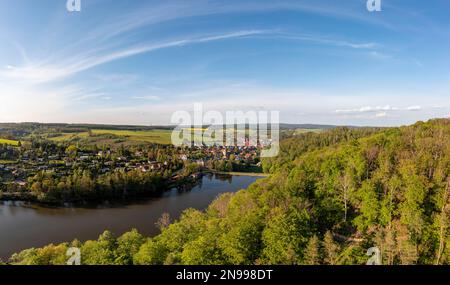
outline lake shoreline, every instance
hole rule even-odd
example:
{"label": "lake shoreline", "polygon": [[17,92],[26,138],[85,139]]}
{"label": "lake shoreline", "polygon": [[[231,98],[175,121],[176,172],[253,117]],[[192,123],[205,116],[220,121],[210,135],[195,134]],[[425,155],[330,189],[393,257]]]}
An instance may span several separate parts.
{"label": "lake shoreline", "polygon": [[147,200],[160,197],[164,192],[169,191],[174,188],[183,187],[194,187],[198,181],[202,176],[197,177],[199,178],[185,177],[177,181],[169,181],[161,190],[154,192],[134,196],[114,197],[103,199],[70,200],[68,201],[41,201],[34,195],[30,193],[0,193],[0,201],[7,202],[9,201],[14,202],[20,202],[29,203],[45,207],[54,208],[92,208],[107,205],[125,205],[138,202],[138,201]]}
{"label": "lake shoreline", "polygon": [[252,172],[225,172],[219,171],[209,170],[204,173],[210,173],[223,175],[240,176],[259,177],[265,178],[270,176],[271,175],[266,173]]}
{"label": "lake shoreline", "polygon": [[269,174],[249,172],[226,172],[211,170],[204,170],[176,180],[172,179],[159,191],[141,195],[121,197],[122,198],[112,197],[108,199],[77,200],[69,201],[41,201],[34,195],[30,193],[0,193],[0,202],[22,202],[50,208],[93,208],[111,205],[111,206],[118,205],[128,205],[145,201],[159,197],[169,190],[176,188],[191,188],[195,187],[204,175],[235,176],[239,176],[258,177],[265,178],[269,176]]}
{"label": "lake shoreline", "polygon": [[0,227],[4,234],[0,235],[0,258],[7,259],[14,253],[31,247],[42,247],[51,243],[56,244],[77,239],[81,241],[94,240],[107,229],[117,236],[136,228],[140,233],[146,236],[155,236],[160,232],[155,224],[163,213],[169,213],[171,221],[176,221],[186,209],[193,209],[204,211],[219,196],[225,193],[235,193],[249,186],[260,178],[248,176],[210,175],[205,174],[193,187],[175,187],[163,192],[160,196],[147,199],[139,199],[92,205],[82,205],[78,207],[51,206],[23,201],[8,201],[0,202]]}

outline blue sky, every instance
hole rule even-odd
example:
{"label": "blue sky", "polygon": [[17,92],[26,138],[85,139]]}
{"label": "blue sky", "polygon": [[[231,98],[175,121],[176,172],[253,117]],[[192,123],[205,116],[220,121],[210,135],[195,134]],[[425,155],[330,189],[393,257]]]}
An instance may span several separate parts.
{"label": "blue sky", "polygon": [[26,121],[124,124],[168,124],[173,111],[192,109],[195,102],[203,102],[206,110],[279,110],[281,121],[291,123],[311,123],[391,126],[450,115],[450,21],[448,17],[450,2],[445,0],[420,1],[404,0],[382,0],[382,11],[370,13],[366,8],[366,0],[218,1],[195,0],[153,1],[81,0],[82,11],[70,13],[66,10],[66,0],[0,0],[0,122]]}

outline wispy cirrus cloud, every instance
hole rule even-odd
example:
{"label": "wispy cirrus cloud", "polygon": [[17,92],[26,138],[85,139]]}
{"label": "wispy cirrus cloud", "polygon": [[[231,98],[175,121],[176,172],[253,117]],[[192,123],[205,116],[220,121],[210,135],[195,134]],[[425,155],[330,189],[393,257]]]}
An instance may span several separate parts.
{"label": "wispy cirrus cloud", "polygon": [[280,33],[280,37],[287,39],[297,40],[311,43],[341,47],[344,47],[356,49],[372,49],[382,47],[381,43],[369,42],[355,42],[347,40],[344,40],[327,36],[313,35],[307,35],[309,34],[302,35],[298,35],[286,33]]}
{"label": "wispy cirrus cloud", "polygon": [[371,58],[379,60],[387,60],[393,58],[393,56],[379,51],[371,51],[368,53]]}
{"label": "wispy cirrus cloud", "polygon": [[[411,99],[410,93],[420,93],[416,87],[421,84],[417,78],[408,78],[407,84],[396,80],[398,75],[407,74],[407,70],[399,70],[398,66],[405,63],[426,70],[429,60],[417,50],[415,54],[406,57],[402,37],[393,34],[383,37],[381,32],[393,32],[397,28],[388,23],[412,23],[395,18],[387,13],[371,14],[366,11],[364,1],[306,0],[265,1],[261,0],[230,1],[204,0],[137,1],[117,8],[104,9],[108,4],[119,5],[112,0],[98,0],[87,3],[85,12],[70,18],[66,14],[44,29],[38,28],[34,32],[46,32],[35,39],[32,34],[25,33],[12,40],[10,46],[17,57],[0,61],[1,120],[82,121],[112,123],[153,123],[173,111],[173,105],[190,106],[193,100],[208,101],[216,108],[257,108],[261,107],[276,108],[292,115],[291,122],[338,123],[355,124],[355,117],[363,124],[365,118],[379,118],[383,125],[394,116],[405,116],[411,122],[422,116],[443,112],[447,109],[423,107],[427,104],[446,104],[445,99]],[[398,94],[380,95],[379,86],[384,86],[385,90],[397,90],[390,85],[390,79],[383,81],[388,69],[380,75],[378,64],[389,67],[398,86],[407,86],[411,92],[405,90],[404,99]],[[265,86],[255,86],[243,84],[216,84],[220,80],[252,81],[264,82]],[[0,30],[21,30],[15,19],[4,24],[0,18]],[[367,77],[380,82],[370,95]],[[47,9],[36,12],[40,18],[51,16]],[[278,90],[286,82],[293,90]],[[216,51],[216,46],[205,44],[224,41]],[[154,57],[149,53],[165,50]],[[235,40],[252,39],[244,44]],[[147,118],[137,118],[137,114],[146,114]],[[304,117],[294,117],[299,113],[308,114]],[[405,101],[412,106],[402,107]],[[135,57],[140,60],[125,61]],[[25,44],[27,38],[34,39]],[[374,65],[372,69],[364,64]]]}
{"label": "wispy cirrus cloud", "polygon": [[390,106],[391,105],[387,105],[385,106],[373,106],[375,107],[370,106],[366,106],[358,108],[350,109],[339,109],[334,112],[339,113],[368,113],[372,112],[389,111],[417,111],[422,110],[422,107],[418,105],[410,106],[402,108]]}
{"label": "wispy cirrus cloud", "polygon": [[334,0],[326,0],[320,2],[316,0],[305,0],[301,1],[295,0],[274,1],[256,0],[241,1],[237,2],[233,1],[203,0],[186,1],[182,0],[175,0],[171,1],[163,1],[159,3],[152,2],[142,6],[138,9],[125,13],[119,17],[112,19],[89,33],[87,37],[83,38],[80,43],[91,41],[102,42],[122,35],[134,30],[138,30],[145,27],[182,19],[201,16],[240,13],[278,11],[295,11],[308,13],[328,17],[332,17],[371,24],[389,28],[394,28],[394,26],[379,17],[368,17],[365,5],[355,1],[349,5],[341,5]]}
{"label": "wispy cirrus cloud", "polygon": [[107,52],[96,52],[91,51],[73,56],[67,55],[60,58],[44,60],[45,63],[31,63],[27,65],[16,67],[10,66],[2,71],[0,71],[0,79],[28,81],[36,83],[50,82],[55,80],[62,79],[75,74],[95,67],[104,64],[114,61],[162,49],[216,41],[230,39],[243,38],[257,35],[268,34],[273,31],[257,30],[244,30],[232,32],[205,36],[197,37],[189,37],[157,43],[150,43],[121,48]]}
{"label": "wispy cirrus cloud", "polygon": [[118,60],[159,50],[164,49],[211,42],[232,39],[240,39],[258,36],[269,36],[320,44],[347,47],[355,49],[372,49],[381,46],[379,43],[359,43],[326,37],[310,35],[298,35],[288,34],[275,30],[242,30],[232,32],[176,39],[160,42],[155,42],[124,47],[106,51],[101,48],[96,47],[95,49],[72,56],[69,54],[54,58],[47,59],[17,67],[9,66],[0,72],[0,78],[27,81],[38,83],[49,82],[65,78],[89,69]]}

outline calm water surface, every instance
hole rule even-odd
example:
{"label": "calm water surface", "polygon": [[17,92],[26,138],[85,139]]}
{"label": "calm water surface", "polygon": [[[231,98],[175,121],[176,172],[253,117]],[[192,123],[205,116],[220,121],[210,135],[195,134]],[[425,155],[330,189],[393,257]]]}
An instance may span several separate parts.
{"label": "calm water surface", "polygon": [[0,202],[0,258],[5,259],[15,252],[32,247],[41,247],[48,244],[70,241],[76,238],[82,241],[96,239],[104,230],[109,229],[115,234],[119,235],[136,227],[141,233],[149,236],[159,234],[155,224],[161,215],[166,212],[170,214],[171,218],[178,218],[182,211],[188,208],[204,209],[220,194],[227,192],[234,192],[246,188],[259,177],[239,176],[208,176],[202,177],[201,183],[189,190],[181,190],[173,189],[166,192],[160,197],[127,205],[101,206],[93,208],[49,208],[22,202]]}

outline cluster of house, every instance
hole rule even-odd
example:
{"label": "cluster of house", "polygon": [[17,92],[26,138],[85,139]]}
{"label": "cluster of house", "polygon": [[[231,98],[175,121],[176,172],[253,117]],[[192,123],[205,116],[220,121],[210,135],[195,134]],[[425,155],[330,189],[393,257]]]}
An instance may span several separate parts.
{"label": "cluster of house", "polygon": [[259,150],[257,147],[249,146],[235,146],[231,147],[217,146],[210,147],[200,146],[196,146],[189,148],[187,152],[181,154],[179,158],[184,161],[188,160],[193,157],[201,157],[201,161],[210,160],[228,160],[239,161],[254,162],[258,158],[259,154]]}
{"label": "cluster of house", "polygon": [[160,171],[171,166],[170,161],[159,162],[157,161],[150,161],[142,155],[119,156],[109,150],[105,152],[101,151],[97,153],[91,152],[78,152],[75,157],[64,154],[49,154],[45,152],[38,156],[30,155],[31,151],[23,153],[20,158],[15,162],[10,162],[7,164],[0,164],[0,174],[3,182],[12,182],[19,185],[26,185],[26,178],[32,176],[41,171],[52,171],[54,175],[62,177],[71,173],[76,168],[90,169],[96,173],[102,174],[114,171],[130,171],[135,169],[139,169],[143,172],[152,171]]}
{"label": "cluster of house", "polygon": [[37,157],[32,151],[24,152],[16,163],[11,163],[7,165],[0,164],[0,175],[4,177],[10,176],[8,180],[21,185],[25,183],[27,177],[34,175],[40,171],[52,171],[58,176],[63,176],[71,173],[73,169],[79,167],[91,169],[97,173],[102,174],[114,171],[124,171],[139,170],[143,172],[160,171],[173,168],[184,163],[197,163],[200,167],[205,167],[207,162],[213,160],[231,160],[238,162],[258,163],[257,157],[259,152],[258,148],[249,146],[231,147],[224,147],[220,146],[214,147],[195,146],[193,147],[174,150],[171,154],[166,155],[164,161],[159,161],[149,160],[146,152],[138,151],[125,155],[119,155],[119,153],[109,150],[96,152],[82,151],[78,151],[75,156],[64,153],[43,153]]}

